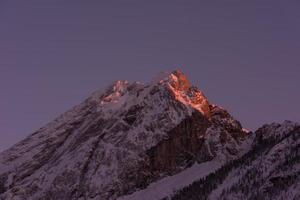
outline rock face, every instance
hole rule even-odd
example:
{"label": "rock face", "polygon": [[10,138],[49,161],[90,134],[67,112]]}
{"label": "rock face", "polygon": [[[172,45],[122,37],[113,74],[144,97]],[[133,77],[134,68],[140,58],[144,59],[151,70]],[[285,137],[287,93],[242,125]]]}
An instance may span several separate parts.
{"label": "rock face", "polygon": [[[150,164],[152,173],[167,173],[171,175],[179,171],[181,167],[186,167],[192,165],[196,161],[202,162],[206,161],[198,155],[200,152],[201,148],[204,144],[204,140],[202,138],[210,124],[209,120],[199,113],[195,112],[189,117],[185,119],[178,125],[168,133],[168,138],[161,141],[155,146],[148,150],[148,154],[150,159]],[[207,151],[206,153],[205,151],[206,157],[210,156]]]}
{"label": "rock face", "polygon": [[[175,177],[209,163],[216,163],[221,166],[242,158],[251,150],[251,143],[255,144],[264,139],[260,131],[254,134],[243,129],[240,123],[233,118],[227,111],[215,105],[211,104],[201,91],[192,85],[184,74],[177,70],[147,84],[118,81],[104,90],[95,92],[91,97],[45,126],[11,148],[0,154],[0,199],[86,199],[113,200],[119,198],[135,199],[131,195],[148,189],[154,184]],[[276,177],[271,181],[279,184],[283,177]],[[148,199],[160,199],[168,196],[150,197]]]}

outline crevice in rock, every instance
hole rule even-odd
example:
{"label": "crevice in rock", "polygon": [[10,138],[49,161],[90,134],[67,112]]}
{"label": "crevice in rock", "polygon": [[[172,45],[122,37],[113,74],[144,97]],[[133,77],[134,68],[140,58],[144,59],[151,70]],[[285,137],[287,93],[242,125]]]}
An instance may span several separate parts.
{"label": "crevice in rock", "polygon": [[71,195],[73,197],[80,198],[84,197],[86,199],[87,197],[86,192],[88,191],[88,187],[85,183],[86,181],[85,179],[88,172],[89,166],[96,151],[99,146],[100,141],[103,139],[106,133],[102,133],[104,134],[99,135],[95,141],[92,146],[92,148],[89,153],[87,159],[82,168],[79,179],[78,187],[74,190],[73,191]]}

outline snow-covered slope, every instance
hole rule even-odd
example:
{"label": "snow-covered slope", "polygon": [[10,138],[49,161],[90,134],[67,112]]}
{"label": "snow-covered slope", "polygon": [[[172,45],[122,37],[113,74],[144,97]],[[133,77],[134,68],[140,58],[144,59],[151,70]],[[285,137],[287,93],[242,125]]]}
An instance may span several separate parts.
{"label": "snow-covered slope", "polygon": [[[0,199],[43,199],[47,200],[78,199],[112,200],[117,199],[158,199],[170,197],[177,191],[200,179],[219,171],[223,167],[237,159],[243,159],[252,149],[251,144],[259,139],[254,134],[243,129],[240,123],[236,120],[225,110],[215,105],[211,104],[201,91],[192,85],[184,74],[178,70],[171,73],[165,74],[146,84],[135,82],[117,81],[105,89],[94,93],[85,101],[59,117],[9,149],[0,154]],[[211,195],[219,196],[218,187]]]}

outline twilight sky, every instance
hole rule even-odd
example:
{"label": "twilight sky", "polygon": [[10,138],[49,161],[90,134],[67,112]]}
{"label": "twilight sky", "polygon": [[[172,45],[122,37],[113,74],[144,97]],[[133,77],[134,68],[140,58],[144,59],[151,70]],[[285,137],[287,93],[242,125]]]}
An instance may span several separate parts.
{"label": "twilight sky", "polygon": [[300,1],[269,0],[263,1],[182,1],[174,0],[156,1],[135,0],[113,1],[56,0],[0,0],[0,151],[12,145],[57,116],[83,100],[92,92],[109,84],[114,80],[120,79],[148,81],[159,72],[179,68],[187,74],[192,82],[202,90],[211,101],[229,110],[245,127],[253,130],[265,123],[276,121],[280,122],[285,119],[300,121],[300,54]]}

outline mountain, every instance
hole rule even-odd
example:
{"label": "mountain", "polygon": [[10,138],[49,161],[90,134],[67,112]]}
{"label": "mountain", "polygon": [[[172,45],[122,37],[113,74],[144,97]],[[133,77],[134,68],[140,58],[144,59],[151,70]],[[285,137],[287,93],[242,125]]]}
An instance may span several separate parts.
{"label": "mountain", "polygon": [[224,109],[209,102],[203,93],[191,83],[181,71],[177,70],[171,73],[166,73],[146,84],[137,82],[117,81],[105,89],[96,92],[84,101],[9,149],[0,154],[0,199],[30,199],[54,200],[70,199],[121,200],[150,199],[260,199],[264,197],[272,199],[299,199],[299,125],[291,122],[280,124],[265,125],[254,133],[248,131]]}

